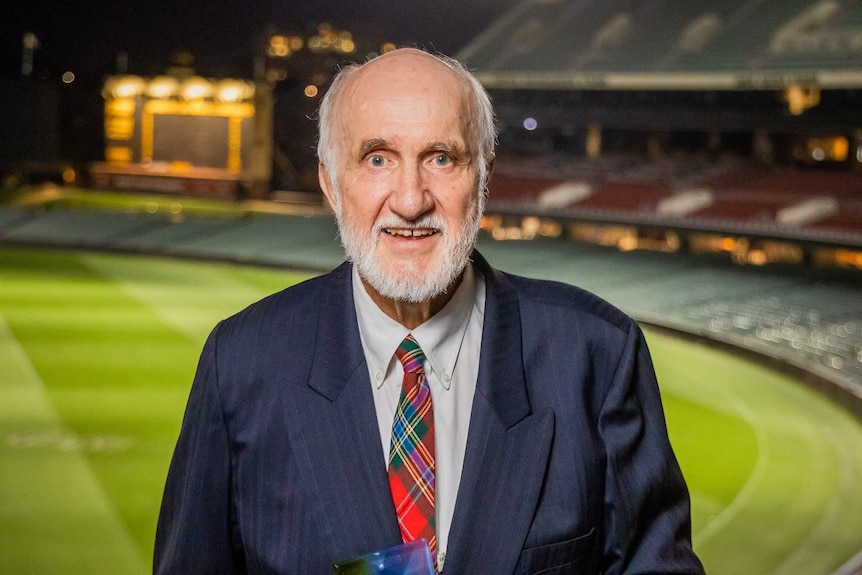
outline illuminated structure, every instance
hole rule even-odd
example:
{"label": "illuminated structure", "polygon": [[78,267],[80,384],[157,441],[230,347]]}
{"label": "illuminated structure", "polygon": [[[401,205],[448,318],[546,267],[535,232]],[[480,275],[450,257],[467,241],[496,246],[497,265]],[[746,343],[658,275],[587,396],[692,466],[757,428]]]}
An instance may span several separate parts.
{"label": "illuminated structure", "polygon": [[394,44],[356,40],[351,32],[322,23],[306,34],[264,33],[256,51],[253,81],[234,79],[210,79],[194,75],[190,53],[174,54],[175,61],[167,74],[150,79],[131,75],[109,77],[102,88],[105,101],[105,161],[91,167],[91,184],[100,188],[153,190],[181,194],[233,198],[248,195],[259,198],[271,197],[271,189],[318,192],[316,157],[314,151],[316,132],[315,116],[319,103],[338,67],[349,61],[361,61],[396,48]]}
{"label": "illuminated structure", "polygon": [[233,198],[245,195],[264,197],[268,192],[271,171],[272,107],[269,86],[236,79],[210,79],[189,74],[160,76],[150,79],[129,75],[109,77],[102,88],[105,101],[105,162],[94,165],[91,174],[93,186],[114,189],[142,189],[185,194]]}

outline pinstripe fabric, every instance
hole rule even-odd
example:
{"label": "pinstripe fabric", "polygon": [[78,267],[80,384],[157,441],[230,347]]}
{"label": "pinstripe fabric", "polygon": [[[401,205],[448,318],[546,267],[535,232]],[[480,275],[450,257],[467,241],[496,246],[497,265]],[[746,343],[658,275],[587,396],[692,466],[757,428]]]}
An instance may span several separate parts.
{"label": "pinstripe fabric", "polygon": [[408,335],[395,352],[404,369],[401,394],[394,418],[389,460],[389,481],[403,542],[419,539],[427,539],[436,566],[435,497],[435,465],[433,411],[430,390],[423,368],[424,354],[412,335]]}
{"label": "pinstripe fabric", "polygon": [[[445,572],[451,575],[508,575],[534,573],[649,573],[703,575],[703,570],[691,549],[688,495],[667,438],[657,385],[646,345],[635,323],[594,296],[570,286],[515,277],[492,269],[478,252],[471,256],[487,287],[480,362],[467,445],[446,552]],[[351,293],[352,269],[346,264],[337,270],[265,299],[219,324],[205,344],[166,485],[156,540],[153,572],[162,575],[218,574],[223,575],[330,575],[332,562],[401,543],[398,519],[392,501],[368,372]]]}

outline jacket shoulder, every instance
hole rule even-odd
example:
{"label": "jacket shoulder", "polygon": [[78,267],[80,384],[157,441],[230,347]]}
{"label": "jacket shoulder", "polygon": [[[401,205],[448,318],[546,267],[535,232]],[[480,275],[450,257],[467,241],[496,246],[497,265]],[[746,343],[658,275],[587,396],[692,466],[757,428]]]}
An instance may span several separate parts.
{"label": "jacket shoulder", "polygon": [[625,332],[629,331],[635,322],[631,317],[609,302],[587,290],[573,285],[557,281],[534,279],[512,274],[504,274],[511,284],[523,305],[543,306],[561,308],[583,318],[592,318],[603,323],[609,324]]}
{"label": "jacket shoulder", "polygon": [[303,317],[318,310],[321,295],[346,272],[340,267],[333,271],[304,281],[267,296],[220,322],[218,329],[223,335],[240,335],[252,330],[259,334],[276,328],[282,335],[291,331],[285,332],[284,322],[307,322],[308,318]]}

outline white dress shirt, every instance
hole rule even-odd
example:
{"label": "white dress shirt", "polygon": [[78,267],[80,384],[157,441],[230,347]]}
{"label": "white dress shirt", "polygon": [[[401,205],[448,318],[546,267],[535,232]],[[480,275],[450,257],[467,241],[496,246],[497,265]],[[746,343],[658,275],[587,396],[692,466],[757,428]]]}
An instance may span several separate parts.
{"label": "white dress shirt", "polygon": [[353,272],[353,294],[362,344],[371,380],[384,458],[388,462],[393,420],[402,387],[403,369],[395,354],[396,349],[411,332],[425,355],[424,369],[431,391],[434,415],[436,472],[436,529],[438,544],[438,568],[442,571],[463,463],[473,399],[479,367],[479,357],[484,319],[485,285],[483,278],[468,264],[461,283],[446,306],[426,322],[411,331],[388,316],[377,306],[366,291],[354,265]]}

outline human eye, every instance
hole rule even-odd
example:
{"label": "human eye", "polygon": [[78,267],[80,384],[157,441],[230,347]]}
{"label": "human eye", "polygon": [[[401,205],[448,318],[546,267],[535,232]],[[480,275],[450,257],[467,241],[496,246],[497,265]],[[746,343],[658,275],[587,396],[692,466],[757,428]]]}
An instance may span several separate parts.
{"label": "human eye", "polygon": [[379,154],[370,154],[367,159],[369,165],[376,168],[384,167],[386,164],[386,159],[383,155]]}
{"label": "human eye", "polygon": [[449,166],[452,162],[452,158],[448,154],[442,153],[438,153],[434,155],[432,160],[434,165],[437,167],[444,167]]}

